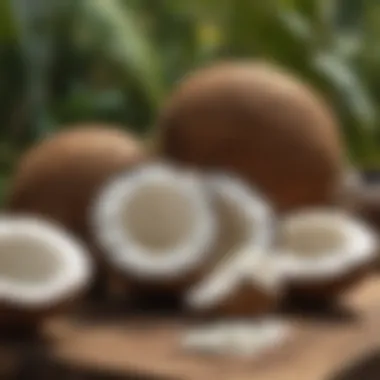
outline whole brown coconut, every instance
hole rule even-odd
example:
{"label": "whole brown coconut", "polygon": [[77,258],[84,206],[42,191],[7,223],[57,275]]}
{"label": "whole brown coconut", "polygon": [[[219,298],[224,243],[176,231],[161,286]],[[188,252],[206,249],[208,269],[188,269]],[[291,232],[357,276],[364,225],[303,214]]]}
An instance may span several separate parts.
{"label": "whole brown coconut", "polygon": [[60,223],[82,237],[88,239],[91,233],[89,229],[88,216],[91,203],[99,188],[111,177],[137,164],[146,158],[143,148],[133,136],[113,127],[98,125],[71,126],[66,130],[44,140],[24,154],[19,163],[14,176],[7,207],[10,211],[37,214]]}
{"label": "whole brown coconut", "polygon": [[234,172],[250,183],[257,185],[280,212],[308,205],[324,204],[331,201],[341,170],[343,153],[336,120],[329,109],[314,91],[290,75],[274,66],[260,62],[231,62],[218,64],[201,70],[186,78],[174,93],[159,120],[161,139],[160,143],[163,154],[176,161],[205,169],[216,169]]}

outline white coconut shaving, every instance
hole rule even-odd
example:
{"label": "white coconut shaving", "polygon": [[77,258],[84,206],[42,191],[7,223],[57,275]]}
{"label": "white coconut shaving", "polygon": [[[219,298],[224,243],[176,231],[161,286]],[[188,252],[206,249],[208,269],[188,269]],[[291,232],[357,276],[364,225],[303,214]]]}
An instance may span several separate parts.
{"label": "white coconut shaving", "polygon": [[212,323],[212,324],[193,328],[183,334],[180,344],[184,351],[202,354],[227,356],[234,357],[257,357],[275,349],[286,342],[290,335],[291,329],[288,323],[278,320],[267,318],[269,319],[246,321],[229,321]]}
{"label": "white coconut shaving", "polygon": [[92,271],[92,265],[85,247],[73,237],[61,228],[48,222],[35,217],[25,216],[8,216],[0,218],[0,300],[6,303],[16,305],[23,308],[43,308],[52,306],[75,295],[83,290],[91,279]]}
{"label": "white coconut shaving", "polygon": [[292,278],[311,280],[329,278],[344,274],[360,266],[372,262],[376,257],[376,248],[378,244],[378,240],[374,232],[363,222],[341,211],[322,209],[315,209],[301,211],[287,217],[279,225],[279,244],[284,253],[287,277]]}
{"label": "white coconut shaving", "polygon": [[95,235],[111,263],[127,273],[144,278],[157,279],[164,279],[180,277],[201,265],[207,258],[215,237],[215,220],[208,197],[201,180],[194,172],[180,171],[167,164],[150,164],[129,173],[122,174],[105,186],[96,202],[92,217]]}
{"label": "white coconut shaving", "polygon": [[186,298],[186,302],[191,308],[198,309],[210,309],[220,305],[241,290],[247,291],[251,288],[252,292],[259,291],[270,296],[275,296],[281,291],[283,283],[283,271],[282,260],[277,258],[272,252],[257,249],[247,247],[237,252],[231,257],[226,259],[212,271],[212,273],[189,291]]}

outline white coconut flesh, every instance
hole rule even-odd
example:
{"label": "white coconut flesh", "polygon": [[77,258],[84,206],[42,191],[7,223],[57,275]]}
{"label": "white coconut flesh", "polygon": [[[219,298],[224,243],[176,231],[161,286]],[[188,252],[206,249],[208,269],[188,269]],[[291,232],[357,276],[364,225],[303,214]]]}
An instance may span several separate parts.
{"label": "white coconut flesh", "polygon": [[188,293],[188,304],[195,308],[206,308],[215,306],[222,302],[246,283],[253,287],[258,287],[271,292],[273,287],[277,287],[278,277],[274,265],[267,269],[271,254],[268,248],[271,244],[273,239],[273,213],[268,203],[257,191],[251,189],[243,182],[235,177],[227,175],[211,175],[206,180],[213,197],[215,209],[218,217],[219,227],[217,243],[213,249],[213,254],[216,258],[217,262],[210,275]]}
{"label": "white coconut flesh", "polygon": [[219,227],[219,234],[217,243],[214,249],[216,256],[220,258],[234,256],[236,252],[241,250],[245,247],[250,247],[251,251],[259,253],[261,248],[266,248],[272,243],[273,235],[273,212],[267,201],[256,191],[240,180],[233,176],[216,174],[209,176],[206,180],[214,201],[215,210],[217,215]]}
{"label": "white coconut flesh", "polygon": [[277,255],[255,248],[246,247],[237,252],[231,257],[226,259],[212,271],[212,273],[188,292],[186,302],[191,308],[203,310],[211,309],[219,306],[236,296],[239,291],[252,292],[260,292],[269,296],[267,297],[275,297],[282,290],[283,280],[283,269],[281,265],[281,260],[278,260]]}
{"label": "white coconut flesh", "polygon": [[330,210],[317,209],[313,210],[306,210],[289,216],[280,223],[279,230],[279,239],[278,243],[284,253],[287,276],[296,278],[311,279],[322,279],[342,275],[358,267],[374,260],[376,255],[377,239],[373,231],[363,222],[354,218],[343,212]]}
{"label": "white coconut flesh", "polygon": [[91,277],[92,269],[91,263],[88,257],[88,253],[82,244],[61,228],[40,219],[32,217],[20,217],[4,217],[0,219],[0,300],[8,304],[12,304],[20,308],[42,308],[51,307],[75,295],[84,289]]}
{"label": "white coconut flesh", "polygon": [[181,338],[181,346],[185,351],[194,352],[205,354],[233,356],[256,357],[283,344],[290,335],[291,329],[289,325],[283,321],[267,319],[261,320],[254,320],[247,322],[238,321],[218,322],[208,325],[194,327],[185,332]]}
{"label": "white coconut flesh", "polygon": [[183,276],[186,272],[191,271],[201,265],[207,257],[215,236],[215,222],[208,197],[201,180],[193,173],[177,170],[168,165],[153,164],[138,169],[132,173],[122,174],[108,184],[102,191],[95,204],[93,218],[95,222],[95,233],[108,258],[111,263],[127,273],[142,277],[164,279]]}

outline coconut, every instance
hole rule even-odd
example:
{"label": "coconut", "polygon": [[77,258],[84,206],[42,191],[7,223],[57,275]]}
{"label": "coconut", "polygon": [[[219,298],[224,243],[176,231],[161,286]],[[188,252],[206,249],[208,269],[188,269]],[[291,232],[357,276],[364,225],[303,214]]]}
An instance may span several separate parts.
{"label": "coconut", "polygon": [[[376,184],[367,184],[363,183],[361,187],[356,190],[355,192],[350,194],[349,211],[355,215],[363,219],[379,234],[380,230],[380,185],[375,183]],[[378,249],[376,268],[380,270],[380,249]]]}
{"label": "coconut", "polygon": [[218,238],[215,245],[212,247],[213,255],[216,260],[231,256],[235,256],[235,252],[240,250],[247,246],[256,249],[267,249],[273,242],[274,236],[273,232],[275,219],[274,212],[266,198],[258,191],[236,176],[231,174],[212,173],[204,176],[204,180],[213,204],[213,208],[218,220]]}
{"label": "coconut", "polygon": [[[337,197],[337,203],[346,210],[361,217],[374,227],[376,230],[380,230],[380,184],[376,178],[377,173],[360,173],[359,170],[351,169],[345,173],[338,186]],[[372,181],[372,175],[376,176]]]}
{"label": "coconut", "polygon": [[26,325],[33,326],[41,322],[47,317],[59,311],[63,310],[75,301],[86,289],[91,279],[92,265],[85,247],[75,238],[59,226],[35,217],[17,215],[19,216],[1,216],[0,221],[0,323],[1,327]]}
{"label": "coconut", "polygon": [[154,284],[153,288],[174,289],[178,291],[192,279],[208,261],[210,247],[214,242],[216,224],[209,199],[199,176],[195,173],[181,170],[166,163],[154,163],[114,177],[100,192],[94,203],[92,218],[94,233],[108,263],[128,280],[147,288]]}
{"label": "coconut", "polygon": [[141,145],[133,136],[116,128],[98,125],[86,125],[82,126],[73,126],[44,140],[24,154],[20,160],[14,176],[7,207],[13,212],[33,213],[53,220],[63,225],[87,240],[89,239],[88,212],[90,203],[98,190],[110,177],[135,165],[144,159],[145,155]]}
{"label": "coconut", "polygon": [[372,229],[363,222],[342,211],[338,211],[326,209],[313,209],[298,212],[288,216],[280,223],[278,243],[283,253],[282,259],[285,264],[284,273],[291,293],[302,296],[331,298],[354,285],[367,274],[376,259],[377,239]]}
{"label": "coconut", "polygon": [[202,281],[190,290],[186,298],[186,302],[190,309],[203,313],[211,315],[236,316],[250,316],[265,313],[272,310],[277,306],[277,302],[282,292],[282,275],[281,268],[278,264],[275,255],[250,247],[245,247],[240,251],[234,252],[234,255],[226,258]]}
{"label": "coconut", "polygon": [[335,205],[349,212],[355,213],[360,207],[360,200],[366,188],[365,184],[361,177],[360,172],[356,169],[352,168],[348,168],[343,172],[341,177],[337,185],[336,192],[335,201]]}
{"label": "coconut", "polygon": [[[211,265],[204,272],[204,278],[189,293],[187,304],[196,311],[237,315],[243,315],[266,309],[273,303],[276,293],[270,285],[268,290],[265,280],[260,278],[262,268],[257,264],[258,258],[263,256],[262,252],[267,250],[273,242],[274,214],[266,199],[256,190],[251,189],[245,182],[230,174],[219,174],[205,175],[205,182],[210,193],[218,223],[218,238],[210,251]],[[249,258],[243,271],[239,269],[241,256]],[[267,275],[269,283],[274,275],[271,270]]]}
{"label": "coconut", "polygon": [[279,68],[262,62],[228,62],[214,65],[200,70],[184,79],[169,100],[160,117],[158,123],[160,134],[160,147],[162,154],[176,162],[205,169],[233,171],[250,184],[257,185],[279,211],[285,211],[301,207],[330,203],[341,171],[343,159],[341,140],[334,115],[318,94],[306,85]]}
{"label": "coconut", "polygon": [[376,229],[378,231],[380,231],[380,185],[374,185],[367,188],[363,188],[361,192],[356,196],[354,205],[353,206],[355,212],[357,213]]}

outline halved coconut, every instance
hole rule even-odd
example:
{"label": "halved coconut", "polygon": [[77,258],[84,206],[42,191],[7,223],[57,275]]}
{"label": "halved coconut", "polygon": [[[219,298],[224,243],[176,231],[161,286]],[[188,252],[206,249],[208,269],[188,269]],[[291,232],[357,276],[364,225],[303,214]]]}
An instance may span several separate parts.
{"label": "halved coconut", "polygon": [[[101,187],[112,177],[118,173],[131,169],[147,160],[149,155],[139,139],[119,126],[93,123],[82,124],[65,126],[60,132],[48,137],[29,149],[20,159],[11,182],[9,196],[5,203],[7,210],[13,213],[25,213],[38,215],[61,224],[85,241],[94,257],[99,259],[103,258],[91,238],[88,222],[89,207]],[[105,291],[107,274],[102,273],[105,264],[98,259],[99,275],[93,295],[101,295]]]}
{"label": "halved coconut", "polygon": [[203,267],[209,256],[210,246],[214,243],[215,231],[215,222],[210,203],[202,182],[196,174],[180,170],[164,163],[145,165],[130,173],[118,176],[105,186],[95,203],[93,214],[94,234],[105,253],[106,260],[129,280],[147,284],[166,285],[176,284],[179,290],[183,284]]}
{"label": "halved coconut", "polygon": [[324,209],[316,209],[312,210],[305,210],[289,216],[282,221],[279,230],[279,239],[278,243],[284,252],[286,266],[285,271],[292,291],[310,296],[333,296],[354,284],[366,274],[376,258],[377,239],[374,233],[365,223],[350,216],[346,212]]}
{"label": "halved coconut", "polygon": [[259,250],[252,247],[245,247],[242,251],[234,252],[233,256],[228,257],[212,271],[210,275],[204,280],[191,289],[187,295],[186,302],[191,309],[204,313],[240,316],[247,316],[266,312],[274,309],[282,290],[282,275],[281,268],[277,260],[275,255],[268,254],[268,251]]}
{"label": "halved coconut", "polygon": [[215,174],[205,178],[213,200],[214,209],[218,218],[218,238],[210,253],[212,267],[203,281],[190,291],[188,301],[189,305],[196,310],[211,311],[221,311],[228,314],[249,314],[269,307],[275,300],[275,295],[271,286],[266,287],[266,282],[278,281],[273,279],[274,273],[271,267],[268,273],[261,272],[264,261],[267,250],[273,241],[273,212],[264,198],[256,191],[248,187],[245,183],[234,176],[228,175]]}
{"label": "halved coconut", "polygon": [[60,227],[35,217],[21,216],[4,216],[0,218],[0,301],[1,307],[0,324],[12,325],[25,324],[33,324],[50,314],[59,310],[73,301],[85,290],[91,279],[92,267],[87,251],[78,241]]}

